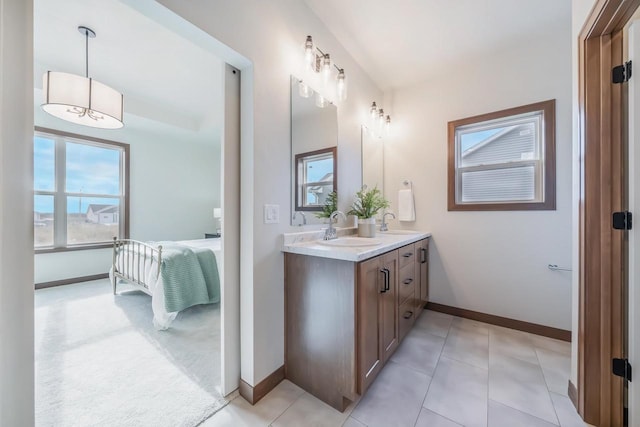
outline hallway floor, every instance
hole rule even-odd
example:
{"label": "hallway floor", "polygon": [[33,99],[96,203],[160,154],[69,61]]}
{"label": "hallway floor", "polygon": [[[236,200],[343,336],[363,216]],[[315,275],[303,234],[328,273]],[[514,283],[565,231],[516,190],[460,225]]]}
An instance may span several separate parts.
{"label": "hallway floor", "polygon": [[570,344],[565,342],[426,310],[363,398],[341,413],[330,407],[287,380],[282,382],[264,398],[253,407],[239,396],[201,425],[208,427],[233,426],[297,426],[389,427],[394,426],[439,427],[474,426],[505,427],[526,426],[553,426],[570,427],[587,425],[581,420],[567,395],[567,390],[570,367]]}

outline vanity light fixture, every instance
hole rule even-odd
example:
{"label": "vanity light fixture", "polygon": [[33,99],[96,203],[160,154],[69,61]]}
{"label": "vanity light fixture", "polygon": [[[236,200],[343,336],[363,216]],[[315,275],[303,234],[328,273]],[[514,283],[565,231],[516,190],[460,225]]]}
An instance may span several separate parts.
{"label": "vanity light fixture", "polygon": [[[335,99],[338,101],[344,101],[347,97],[347,81],[344,69],[332,63],[330,54],[324,52],[313,43],[312,35],[307,35],[304,47],[304,59],[306,68],[311,71],[316,73],[320,73],[325,86],[328,86],[331,80],[333,68],[338,72],[335,78],[335,86],[331,89],[335,90]],[[325,91],[324,98],[334,98],[327,96]]]}
{"label": "vanity light fixture", "polygon": [[370,120],[370,124],[365,126],[373,136],[382,137],[383,135],[388,136],[390,132],[391,120],[390,115],[384,113],[384,109],[382,108],[378,109],[376,102],[372,102],[369,112]]}
{"label": "vanity light fixture", "polygon": [[89,77],[88,68],[88,39],[97,36],[94,31],[84,26],[79,26],[78,31],[85,36],[85,77],[68,73],[48,71],[43,76],[44,103],[42,105],[43,110],[56,117],[77,124],[106,129],[117,129],[123,127],[123,95],[115,90]]}

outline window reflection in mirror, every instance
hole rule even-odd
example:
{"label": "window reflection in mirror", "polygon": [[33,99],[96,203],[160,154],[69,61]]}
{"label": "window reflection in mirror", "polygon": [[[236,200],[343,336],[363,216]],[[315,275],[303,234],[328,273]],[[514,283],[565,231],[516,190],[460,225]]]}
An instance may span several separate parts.
{"label": "window reflection in mirror", "polygon": [[334,147],[326,149],[298,154],[295,157],[297,171],[296,176],[296,196],[295,211],[321,211],[327,200],[328,195],[337,187],[337,176],[336,171],[337,157],[337,148]]}
{"label": "window reflection in mirror", "polygon": [[340,198],[337,177],[337,142],[338,138],[337,115],[337,107],[329,102],[320,107],[316,102],[316,92],[314,88],[306,87],[304,91],[300,90],[300,80],[292,75],[291,80],[291,203],[292,210],[291,225],[322,223],[325,219],[316,217],[316,213],[320,212],[326,201],[327,196],[335,189]]}

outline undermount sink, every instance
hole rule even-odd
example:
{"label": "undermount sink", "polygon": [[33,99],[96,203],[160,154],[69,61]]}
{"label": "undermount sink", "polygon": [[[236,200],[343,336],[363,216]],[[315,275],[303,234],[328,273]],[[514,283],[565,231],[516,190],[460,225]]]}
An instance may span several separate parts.
{"label": "undermount sink", "polygon": [[408,230],[389,230],[387,231],[381,231],[380,234],[383,235],[405,235],[416,234],[420,233],[418,231]]}
{"label": "undermount sink", "polygon": [[381,244],[382,242],[381,240],[373,238],[355,237],[342,237],[337,239],[329,240],[322,240],[318,242],[323,245],[341,247],[354,247],[373,246]]}

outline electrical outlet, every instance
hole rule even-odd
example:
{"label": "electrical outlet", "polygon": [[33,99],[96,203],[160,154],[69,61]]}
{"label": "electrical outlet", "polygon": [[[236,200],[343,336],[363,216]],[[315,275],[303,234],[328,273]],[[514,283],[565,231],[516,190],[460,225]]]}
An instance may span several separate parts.
{"label": "electrical outlet", "polygon": [[279,217],[279,205],[264,204],[264,223],[267,224],[275,224],[280,222]]}

